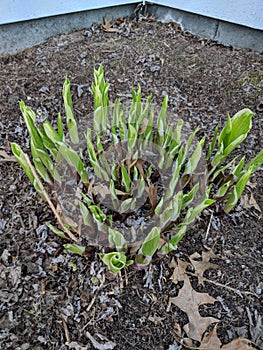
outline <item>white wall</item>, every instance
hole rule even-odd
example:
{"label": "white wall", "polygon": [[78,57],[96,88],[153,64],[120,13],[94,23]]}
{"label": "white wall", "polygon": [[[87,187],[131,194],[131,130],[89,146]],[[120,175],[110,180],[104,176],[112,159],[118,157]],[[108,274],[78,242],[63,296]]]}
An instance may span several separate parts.
{"label": "white wall", "polygon": [[16,22],[45,17],[56,15],[101,8],[105,7],[114,6],[125,4],[130,4],[140,2],[139,0],[0,0],[0,25],[3,24]]}
{"label": "white wall", "polygon": [[[153,3],[160,5],[168,6],[173,8],[214,18],[250,27],[251,28],[263,30],[263,0],[150,0],[149,3]],[[4,24],[33,19],[50,16],[87,10],[132,3],[143,2],[138,0],[0,0],[0,25]]]}
{"label": "white wall", "polygon": [[250,27],[250,28],[259,29],[263,30],[263,0],[154,0],[153,2],[158,5],[162,5],[189,12],[202,15],[213,18],[220,19],[225,21]]}

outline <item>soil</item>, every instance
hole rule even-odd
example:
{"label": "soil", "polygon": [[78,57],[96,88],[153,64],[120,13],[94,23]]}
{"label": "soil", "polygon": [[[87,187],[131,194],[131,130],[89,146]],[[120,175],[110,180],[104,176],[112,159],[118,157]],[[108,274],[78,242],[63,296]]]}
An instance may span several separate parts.
{"label": "soil", "polygon": [[186,335],[178,335],[178,325],[182,328],[187,322],[187,315],[176,305],[169,305],[170,298],[177,296],[182,284],[175,284],[171,278],[174,269],[170,263],[173,257],[189,262],[189,256],[196,252],[200,254],[212,248],[217,257],[211,260],[220,267],[205,271],[206,282],[200,286],[192,268],[189,275],[193,288],[197,291],[207,293],[218,300],[213,304],[203,308],[199,313],[220,319],[217,329],[220,340],[225,344],[240,336],[250,339],[258,349],[263,349],[262,326],[263,307],[262,303],[263,229],[262,222],[263,200],[263,171],[262,167],[255,173],[246,192],[248,200],[244,200],[228,216],[212,216],[208,209],[180,243],[177,251],[166,258],[155,262],[147,270],[139,271],[130,270],[116,277],[109,273],[95,252],[85,257],[68,254],[63,251],[63,240],[48,231],[45,221],[56,222],[46,203],[38,197],[26,176],[11,156],[10,142],[17,142],[29,153],[29,139],[19,108],[19,101],[23,100],[36,111],[52,120],[59,111],[63,112],[61,92],[64,80],[67,75],[72,84],[73,100],[77,118],[90,114],[93,107],[91,88],[94,67],[102,63],[110,86],[110,95],[112,99],[119,97],[124,101],[131,96],[131,90],[140,83],[145,97],[152,91],[154,102],[160,104],[164,95],[169,94],[169,107],[175,116],[181,117],[189,123],[193,129],[200,124],[200,133],[210,138],[217,123],[225,121],[228,113],[232,115],[242,108],[248,107],[256,113],[253,119],[253,128],[248,137],[236,153],[250,159],[262,149],[263,97],[263,55],[249,50],[238,50],[196,37],[182,30],[174,23],[160,23],[148,18],[138,21],[119,21],[115,31],[107,32],[95,26],[65,35],[56,36],[39,45],[10,56],[0,57],[0,167],[0,231],[1,235],[0,250],[1,261],[0,266],[0,349],[33,350],[50,349],[58,350],[67,349],[140,349],[187,349],[179,343]]}

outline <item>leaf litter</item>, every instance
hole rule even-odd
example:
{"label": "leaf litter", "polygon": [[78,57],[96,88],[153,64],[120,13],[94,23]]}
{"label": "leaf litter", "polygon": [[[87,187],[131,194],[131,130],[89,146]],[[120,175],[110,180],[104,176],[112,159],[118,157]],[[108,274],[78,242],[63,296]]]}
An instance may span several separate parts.
{"label": "leaf litter", "polygon": [[[195,291],[191,284],[187,270],[189,263],[183,261],[178,258],[176,262],[174,258],[168,267],[175,269],[174,270],[171,279],[175,285],[183,281],[183,287],[179,289],[178,297],[171,297],[169,300],[169,305],[172,303],[188,315],[188,323],[183,326],[184,331],[188,338],[184,339],[185,344],[193,344],[192,340],[200,342],[199,347],[194,347],[195,349],[204,350],[247,350],[256,349],[251,345],[252,343],[250,340],[240,337],[223,346],[217,334],[217,324],[221,321],[213,317],[204,317],[199,314],[199,306],[206,304],[213,304],[219,300],[214,298],[207,293],[203,293]],[[204,286],[204,282],[203,275],[206,270],[211,269],[217,269],[219,266],[210,262],[210,259],[219,258],[213,253],[212,249],[208,251],[203,251],[201,255],[197,252],[188,257],[195,270],[194,274],[198,279],[198,283]],[[246,308],[251,325],[250,330],[252,336],[252,340],[259,345],[259,340],[262,334],[262,328],[261,317],[255,311],[255,319],[257,323],[257,327],[255,327],[250,310]],[[175,332],[178,337],[181,338],[181,328],[179,324],[175,323]]]}
{"label": "leaf litter", "polygon": [[[60,104],[60,86],[65,76],[70,76],[76,87],[91,86],[86,77],[92,76],[94,66],[102,62],[108,72],[112,96],[119,94],[122,99],[130,95],[130,88],[140,83],[146,96],[151,92],[158,103],[164,94],[169,94],[171,111],[193,125],[200,125],[200,130],[206,137],[219,119],[240,109],[240,105],[254,109],[261,100],[262,83],[249,81],[249,75],[262,72],[262,55],[246,50],[237,50],[199,39],[175,28],[173,23],[163,24],[140,18],[139,23],[126,21],[104,23],[110,32],[100,30],[96,27],[52,38],[42,44],[18,54],[0,59],[1,78],[3,82],[1,91],[0,154],[0,180],[1,270],[0,293],[1,299],[0,347],[4,349],[38,349],[67,350],[65,331],[61,322],[61,313],[71,304],[73,308],[67,318],[67,327],[73,349],[85,350],[96,346],[101,347],[115,343],[117,349],[133,350],[166,349],[177,350],[185,348],[173,335],[174,330],[184,336],[187,313],[182,317],[166,310],[169,297],[176,295],[184,287],[184,269],[191,278],[191,290],[221,293],[222,301],[232,310],[230,319],[222,312],[222,320],[211,324],[205,334],[210,335],[210,350],[220,349],[220,341],[236,350],[251,348],[242,335],[232,333],[237,339],[227,335],[227,328],[234,329],[244,325],[252,341],[262,348],[262,305],[259,298],[262,293],[260,284],[262,257],[262,221],[251,214],[257,211],[256,206],[239,211],[236,224],[229,218],[213,218],[206,242],[207,247],[216,245],[221,270],[220,283],[204,276],[212,269],[204,269],[210,261],[202,262],[202,255],[186,262],[192,254],[203,249],[201,243],[207,228],[202,219],[180,246],[174,262],[178,270],[170,281],[169,265],[164,265],[161,290],[158,283],[160,264],[156,261],[152,272],[153,278],[145,283],[143,271],[129,273],[124,280],[113,280],[99,264],[95,252],[89,257],[74,257],[63,252],[61,240],[48,233],[45,244],[53,249],[39,249],[39,236],[35,230],[53,217],[44,204],[38,200],[19,168],[12,160],[9,143],[15,140],[24,143],[24,148],[29,149],[28,139],[19,115],[18,100],[28,100],[33,108],[44,107],[52,115],[58,112]],[[258,111],[254,121],[254,128],[246,147],[237,151],[251,158],[257,150],[262,148],[262,112]],[[86,115],[88,109],[92,110],[92,101],[89,88],[79,88],[74,90],[73,99],[78,115]],[[262,172],[258,172],[252,188],[254,199],[262,210]],[[194,263],[200,263],[200,272],[195,276]],[[208,314],[212,304],[202,304]],[[111,308],[114,312],[105,318],[101,317]],[[237,293],[238,288],[247,290],[251,294]],[[49,90],[49,94],[39,91],[44,86]],[[94,283],[94,276],[106,283]],[[208,348],[204,334],[201,343]],[[89,272],[94,262],[95,275]],[[90,340],[86,334],[85,327],[89,327]],[[117,306],[114,299],[121,303],[122,309]],[[228,250],[233,254],[229,257],[224,253]],[[38,219],[36,223],[31,220],[32,215]],[[202,284],[196,285],[195,281],[197,277]],[[104,335],[106,339],[99,338],[96,334]],[[55,270],[52,260],[57,259]],[[108,293],[109,299],[101,298]],[[215,222],[218,229],[214,231]]]}

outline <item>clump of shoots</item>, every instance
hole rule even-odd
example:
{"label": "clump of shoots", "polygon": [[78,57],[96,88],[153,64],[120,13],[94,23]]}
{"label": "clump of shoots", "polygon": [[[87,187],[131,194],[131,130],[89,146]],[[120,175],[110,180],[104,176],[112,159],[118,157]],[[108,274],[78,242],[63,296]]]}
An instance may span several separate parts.
{"label": "clump of shoots", "polygon": [[[253,113],[248,109],[243,109],[232,117],[228,116],[227,122],[220,132],[218,125],[204,157],[205,138],[197,140],[198,128],[185,136],[183,119],[171,124],[167,115],[168,97],[165,96],[160,109],[153,108],[151,94],[143,103],[141,89],[132,91],[132,100],[129,108],[125,107],[118,98],[112,105],[108,97],[109,85],[105,80],[102,65],[94,73],[94,82],[92,86],[94,102],[93,128],[85,127],[75,119],[69,79],[66,79],[63,88],[63,97],[66,117],[64,122],[59,114],[55,126],[47,120],[38,127],[36,121],[36,114],[21,101],[20,106],[30,137],[31,154],[33,165],[29,163],[28,158],[19,145],[12,142],[12,151],[39,195],[47,201],[47,192],[51,195],[52,208],[57,218],[59,213],[58,227],[48,223],[46,224],[53,232],[69,242],[64,245],[65,250],[81,255],[85,254],[87,246],[99,246],[102,250],[99,256],[113,274],[117,274],[122,269],[131,265],[136,268],[142,268],[149,265],[154,255],[165,255],[177,249],[178,244],[183,238],[188,228],[204,209],[212,205],[221,208],[226,214],[233,209],[241,196],[250,177],[263,164],[263,150],[253,159],[246,163],[245,157],[229,159],[230,154],[245,140],[252,126]],[[42,192],[45,184],[47,191]]]}

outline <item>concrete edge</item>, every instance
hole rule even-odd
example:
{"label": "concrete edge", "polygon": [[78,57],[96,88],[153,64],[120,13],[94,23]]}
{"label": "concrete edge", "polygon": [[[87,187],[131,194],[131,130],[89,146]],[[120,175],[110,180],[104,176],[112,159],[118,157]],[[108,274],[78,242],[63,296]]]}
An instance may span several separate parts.
{"label": "concrete edge", "polygon": [[109,19],[115,19],[119,17],[124,17],[131,16],[138,4],[133,4],[131,5],[126,5],[110,7],[101,9],[91,10],[73,13],[26,21],[8,24],[0,25],[0,55],[4,55],[13,54],[25,49],[44,42],[44,41],[53,36],[60,34],[68,34],[74,30],[87,28],[91,27],[94,22],[98,24],[103,22],[103,18],[105,15]]}
{"label": "concrete edge", "polygon": [[174,21],[181,25],[182,29],[186,30],[195,35],[198,35],[203,38],[213,40],[221,44],[238,48],[251,49],[263,53],[263,31],[223,21],[179,10],[158,5],[152,5],[147,8],[151,14],[157,17],[157,20],[164,22]]}

